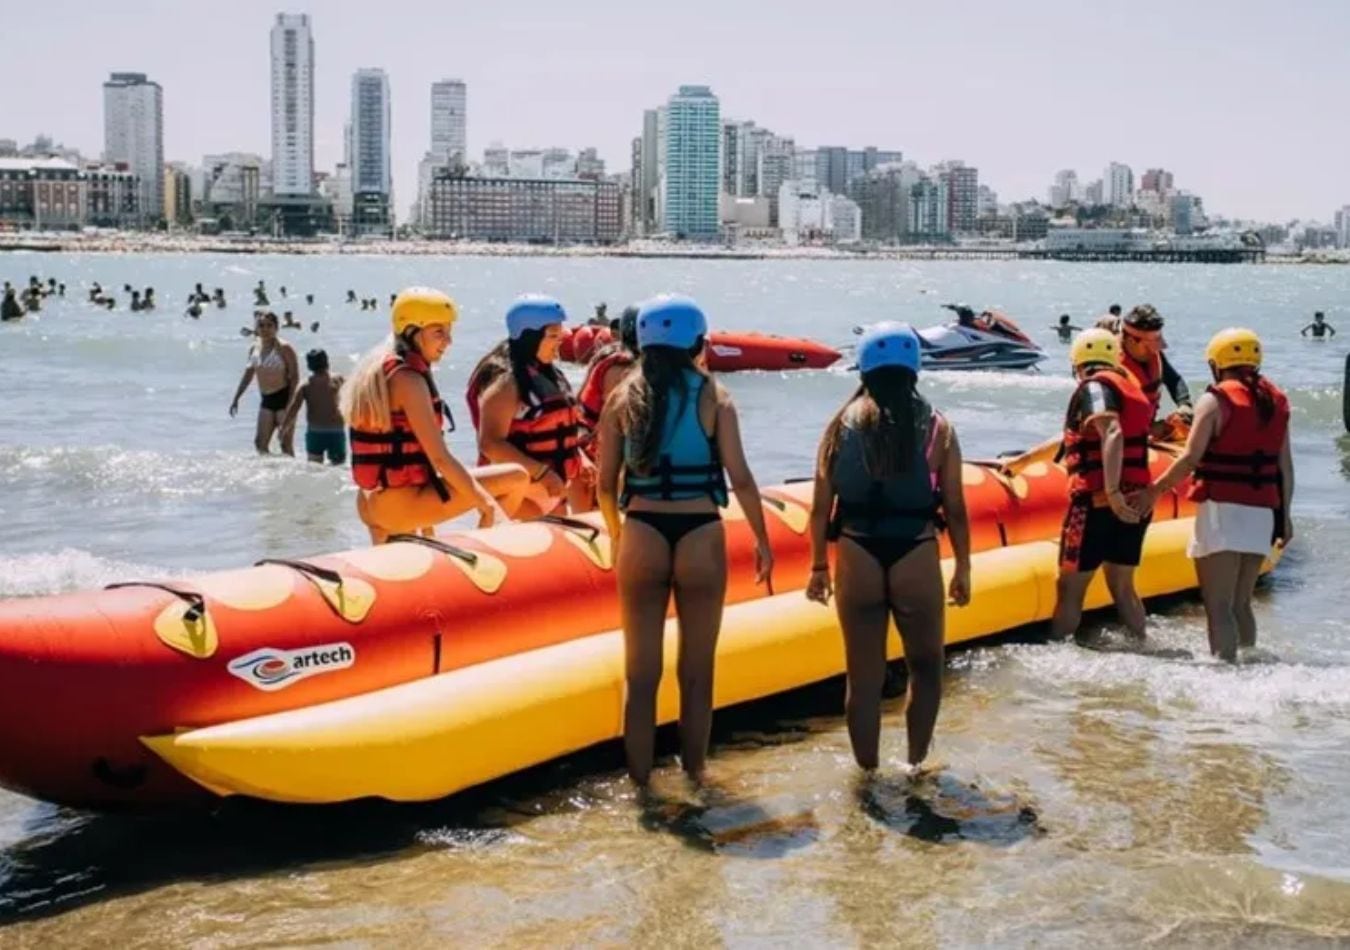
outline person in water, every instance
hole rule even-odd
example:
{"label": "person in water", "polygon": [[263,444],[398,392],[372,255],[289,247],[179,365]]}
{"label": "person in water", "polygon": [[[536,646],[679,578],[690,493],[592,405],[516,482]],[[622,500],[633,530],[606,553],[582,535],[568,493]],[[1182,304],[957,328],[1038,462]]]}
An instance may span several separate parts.
{"label": "person in water", "polygon": [[679,632],[679,724],[682,768],[696,782],[704,779],[712,718],[714,662],[727,585],[725,533],[718,510],[734,492],[755,539],[755,580],[771,589],[773,561],[758,488],[745,458],[736,410],[730,396],[694,360],[707,341],[707,319],[697,304],[688,297],[662,296],[647,301],[638,310],[636,332],[641,351],[637,368],[624,379],[604,408],[600,426],[598,504],[617,550],[616,575],[624,629],[625,669],[624,742],[630,778],[645,788],[653,768],[657,690],[662,676],[665,616],[673,593]]}
{"label": "person in water", "polygon": [[430,369],[450,348],[459,310],[451,298],[438,290],[413,286],[398,294],[391,312],[393,336],[370,351],[341,389],[338,405],[349,428],[353,479],[361,489],[357,499],[357,513],[369,530],[373,544],[383,543],[393,534],[421,532],[430,535],[434,526],[473,510],[478,513],[480,527],[505,522],[520,505],[529,475],[516,464],[467,469],[448,451],[442,426],[454,422],[440,396]]}
{"label": "person in water", "polygon": [[1143,504],[1149,507],[1192,472],[1196,475],[1187,497],[1199,503],[1189,555],[1195,560],[1205,610],[1211,653],[1228,661],[1235,661],[1238,647],[1254,647],[1257,634],[1251,599],[1262,567],[1273,543],[1287,546],[1294,534],[1290,511],[1294,487],[1294,471],[1289,435],[1290,409],[1286,394],[1260,373],[1262,358],[1260,338],[1250,330],[1234,328],[1222,331],[1211,340],[1205,353],[1215,382],[1199,400],[1185,451],[1143,495]]}
{"label": "person in water", "polygon": [[631,305],[625,309],[613,330],[613,341],[593,354],[578,396],[583,423],[592,439],[598,429],[604,404],[638,360],[639,352],[636,332],[637,308]]}
{"label": "person in water", "polygon": [[1140,562],[1148,520],[1127,502],[1126,493],[1141,491],[1152,482],[1148,462],[1148,436],[1153,406],[1131,373],[1122,368],[1119,340],[1107,330],[1096,328],[1081,332],[1071,347],[1070,357],[1077,386],[1066,413],[1062,449],[1069,477],[1069,504],[1061,532],[1056,604],[1051,624],[1051,637],[1060,640],[1077,633],[1087,589],[1099,567],[1104,567],[1107,586],[1131,637],[1143,639],[1146,633],[1145,611],[1134,585],[1134,572]]}
{"label": "person in water", "polygon": [[294,430],[284,425],[286,410],[299,383],[298,359],[292,346],[280,338],[277,316],[273,313],[265,312],[256,317],[254,331],[258,340],[250,349],[248,362],[229,409],[230,417],[237,415],[240,398],[256,376],[261,397],[255,434],[255,448],[259,454],[268,454],[273,434],[279,434],[280,450],[287,455],[294,455]]}
{"label": "person in water", "polygon": [[529,502],[544,515],[566,504],[573,513],[591,509],[594,487],[594,466],[581,450],[581,411],[568,382],[557,365],[566,314],[560,302],[546,296],[527,294],[517,299],[508,309],[506,320],[508,335],[505,364],[497,363],[495,376],[481,364],[471,378],[470,399],[479,405],[476,422],[480,454],[486,462],[513,463],[526,468],[535,487]]}
{"label": "person in water", "polygon": [[3,299],[0,303],[0,319],[7,321],[21,319],[26,313],[25,307],[19,303],[15,289],[7,283],[4,288]]}
{"label": "person in water", "polygon": [[305,447],[308,461],[322,463],[326,459],[332,465],[344,464],[347,458],[345,425],[338,405],[338,395],[344,380],[341,375],[331,375],[328,354],[323,349],[313,349],[306,354],[306,365],[311,375],[296,391],[286,411],[284,426],[293,429],[302,405],[306,410],[307,429],[305,435]]}
{"label": "person in water", "polygon": [[1065,313],[1060,316],[1057,324],[1052,326],[1055,331],[1056,329],[1060,343],[1068,343],[1072,341],[1073,337],[1076,333],[1081,332],[1081,328],[1071,324],[1071,318],[1069,314]]}
{"label": "person in water", "polygon": [[153,287],[146,287],[143,294],[142,301],[142,310],[156,310],[155,292]]}
{"label": "person in water", "polygon": [[[859,766],[869,771],[878,768],[882,694],[887,672],[886,646],[888,622],[893,616],[903,641],[908,677],[906,712],[909,764],[916,768],[927,758],[940,706],[945,636],[944,594],[937,538],[940,522],[946,520],[956,565],[946,594],[958,607],[970,602],[970,535],[963,495],[961,450],[954,428],[916,389],[921,357],[920,337],[909,325],[887,322],[868,329],[857,349],[861,385],[827,427],[817,454],[811,521],[812,568],[805,596],[825,605],[833,593],[845,643],[847,681],[846,714],[852,750]],[[826,548],[831,541],[837,543],[837,576],[832,583]]]}
{"label": "person in water", "polygon": [[255,301],[255,306],[264,307],[269,306],[269,299],[265,287],[264,281],[260,280],[254,289]]}
{"label": "person in water", "polygon": [[1321,340],[1329,333],[1330,337],[1334,337],[1336,333],[1335,327],[1325,322],[1325,317],[1323,311],[1316,311],[1313,318],[1313,322],[1304,327],[1301,331],[1301,336],[1306,337],[1311,330],[1314,340]]}
{"label": "person in water", "polygon": [[1143,304],[1133,308],[1120,322],[1118,333],[1121,345],[1121,364],[1133,377],[1149,400],[1153,414],[1152,422],[1156,422],[1161,402],[1161,390],[1166,388],[1176,406],[1176,412],[1184,422],[1189,422],[1193,415],[1192,399],[1184,379],[1165,356],[1167,345],[1163,335],[1164,318],[1152,305]]}

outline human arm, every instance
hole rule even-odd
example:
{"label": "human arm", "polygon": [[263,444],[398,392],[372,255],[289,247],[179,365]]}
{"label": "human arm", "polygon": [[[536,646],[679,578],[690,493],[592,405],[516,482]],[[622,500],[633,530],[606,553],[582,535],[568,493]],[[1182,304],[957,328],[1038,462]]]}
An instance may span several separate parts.
{"label": "human arm", "polygon": [[1151,509],[1159,497],[1170,491],[1197,468],[1210,443],[1216,434],[1221,417],[1219,401],[1211,394],[1206,392],[1197,402],[1193,422],[1182,454],[1176,458],[1160,478],[1143,493],[1145,511]]}
{"label": "human arm", "polygon": [[409,371],[394,373],[389,382],[390,406],[402,410],[413,433],[431,465],[446,484],[453,496],[473,499],[473,507],[481,514],[495,521],[504,522],[509,520],[495,500],[448,450],[442,430],[443,420],[433,409],[431,394],[426,382],[419,374]]}
{"label": "human arm", "polygon": [[1304,327],[1300,332],[1301,336],[1306,337],[1309,331],[1313,328],[1314,324],[1309,324]]}
{"label": "human arm", "polygon": [[809,522],[811,561],[811,572],[805,594],[808,599],[827,605],[833,592],[828,555],[828,543],[827,536],[835,495],[831,474],[826,466],[827,460],[824,455],[824,445],[823,440],[817,455],[817,465],[814,478],[812,504]]}
{"label": "human arm", "polygon": [[619,510],[618,485],[623,453],[624,437],[619,425],[616,411],[613,404],[606,402],[598,428],[597,495],[597,506],[603,518],[613,546],[617,547],[621,533],[622,523]]}
{"label": "human arm", "polygon": [[236,415],[238,410],[238,404],[240,399],[251,383],[256,372],[256,368],[251,358],[244,371],[229,409],[229,415],[232,417]]}
{"label": "human arm", "polygon": [[1123,466],[1124,437],[1117,414],[1098,414],[1089,421],[1096,429],[1102,445],[1102,457],[1104,488],[1108,504],[1117,518],[1127,523],[1136,523],[1139,519],[1138,513],[1126,503],[1120,489]]}
{"label": "human arm", "polygon": [[736,498],[756,539],[756,583],[764,583],[772,593],[773,554],[769,543],[760,493],[746,459],[739,429],[738,417],[731,396],[714,383],[717,401],[716,443],[729,480],[729,487]]}
{"label": "human arm", "polygon": [[940,423],[946,432],[938,474],[938,486],[954,559],[954,571],[948,592],[949,600],[958,607],[969,603],[971,592],[971,550],[969,521],[964,499],[962,469],[962,452],[954,429],[944,417]]}
{"label": "human arm", "polygon": [[1164,352],[1160,358],[1163,383],[1179,410],[1192,409],[1191,397],[1185,380],[1170,362]]}
{"label": "human arm", "polygon": [[566,492],[566,485],[547,463],[534,460],[509,441],[508,437],[519,403],[519,397],[514,380],[510,374],[502,374],[480,395],[480,416],[478,440],[480,453],[493,463],[513,463],[521,466],[529,473],[531,481],[542,483],[550,497],[560,497]]}
{"label": "human arm", "polygon": [[1282,547],[1287,546],[1294,536],[1294,532],[1291,515],[1291,506],[1294,487],[1294,468],[1289,434],[1286,432],[1278,460],[1280,476],[1281,508],[1278,514],[1283,521],[1276,526],[1278,544]]}
{"label": "human arm", "polygon": [[294,427],[299,412],[307,397],[308,382],[296,388],[289,401],[283,415],[282,424],[282,429],[290,429]]}

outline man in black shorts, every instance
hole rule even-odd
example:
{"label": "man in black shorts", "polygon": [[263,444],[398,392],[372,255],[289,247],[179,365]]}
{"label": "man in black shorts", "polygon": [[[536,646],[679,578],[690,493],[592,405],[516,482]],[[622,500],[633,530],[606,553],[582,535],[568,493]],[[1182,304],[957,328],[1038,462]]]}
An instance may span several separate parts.
{"label": "man in black shorts", "polygon": [[1128,504],[1124,493],[1143,489],[1151,483],[1148,461],[1148,435],[1153,412],[1150,401],[1132,375],[1121,367],[1119,341],[1109,330],[1095,328],[1078,335],[1070,351],[1078,386],[1069,404],[1064,427],[1063,460],[1069,475],[1069,503],[1060,540],[1060,570],[1050,636],[1060,640],[1077,632],[1088,587],[1098,569],[1104,566],[1107,584],[1122,620],[1133,637],[1145,637],[1145,609],[1134,587],[1134,572],[1139,564],[1148,521]]}

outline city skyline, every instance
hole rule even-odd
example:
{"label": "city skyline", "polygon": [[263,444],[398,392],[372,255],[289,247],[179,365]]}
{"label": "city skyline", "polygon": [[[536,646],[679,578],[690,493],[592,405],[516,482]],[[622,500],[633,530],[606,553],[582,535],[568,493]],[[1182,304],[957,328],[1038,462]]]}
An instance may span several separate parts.
{"label": "city skyline", "polygon": [[[430,147],[426,105],[431,83],[451,75],[465,81],[471,102],[468,151],[475,158],[495,139],[514,147],[595,146],[611,171],[625,168],[645,110],[682,84],[707,84],[718,94],[723,117],[756,121],[804,147],[886,143],[927,167],[959,156],[1006,200],[1041,198],[1057,170],[1075,167],[1087,183],[1113,160],[1141,169],[1166,166],[1215,213],[1268,220],[1325,219],[1350,196],[1336,157],[1344,153],[1350,132],[1310,101],[1337,101],[1350,85],[1339,65],[1339,41],[1350,29],[1350,5],[1306,3],[1297,18],[1253,2],[1169,5],[1146,0],[1121,10],[1090,11],[1056,0],[1013,11],[986,0],[972,0],[960,31],[946,31],[936,11],[861,1],[848,17],[803,29],[793,16],[767,17],[752,4],[728,10],[695,0],[681,22],[612,2],[591,3],[585,16],[530,3],[507,19],[491,10],[447,11],[428,2],[390,0],[372,20],[355,4],[292,5],[244,0],[221,12],[149,0],[105,8],[55,0],[39,8],[19,7],[9,18],[15,34],[27,37],[0,62],[0,82],[38,92],[7,104],[1,134],[25,142],[41,131],[92,156],[101,153],[101,87],[111,72],[145,72],[164,88],[164,158],[197,163],[205,154],[238,150],[270,154],[268,32],[278,13],[309,13],[315,46],[315,166],[329,171],[341,158],[350,76],[362,66],[384,67],[393,89],[392,166],[399,216],[417,195],[417,163]],[[203,49],[190,56],[167,32],[181,24]],[[755,30],[721,29],[727,16],[755,24]],[[720,29],[698,29],[704,6]],[[49,68],[54,43],[62,50],[60,69]],[[849,51],[822,61],[820,50]],[[1278,172],[1297,160],[1298,174]]]}

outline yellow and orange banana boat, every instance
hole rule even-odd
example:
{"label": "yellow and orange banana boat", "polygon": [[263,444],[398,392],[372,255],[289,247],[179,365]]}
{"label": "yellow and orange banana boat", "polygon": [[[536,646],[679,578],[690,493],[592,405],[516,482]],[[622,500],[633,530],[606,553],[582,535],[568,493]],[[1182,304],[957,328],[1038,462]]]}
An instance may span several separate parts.
{"label": "yellow and orange banana boat", "polygon": [[[369,796],[398,800],[429,800],[620,735],[624,664],[609,542],[594,516],[575,521],[527,523],[251,567],[167,582],[129,581],[109,589],[0,602],[0,784],[40,798],[85,806],[169,803],[201,796],[243,794],[284,802],[331,802]],[[726,512],[730,580],[714,698],[720,708],[840,674],[844,657],[833,608],[807,602],[809,483],[765,489],[778,595],[753,585],[753,538],[735,503]],[[1066,502],[1066,475],[1045,450],[1005,463],[968,463],[963,480],[972,524],[974,602],[948,611],[948,642],[963,642],[1047,618],[1053,608],[1058,534]],[[1175,494],[1158,504],[1139,576],[1140,593],[1151,596],[1192,588],[1196,574],[1184,550],[1191,531],[1190,509]],[[664,678],[659,717],[669,722],[677,713],[673,676]],[[1107,602],[1100,584],[1090,594],[1091,606]],[[1154,451],[1154,470],[1166,465],[1166,451]]]}

